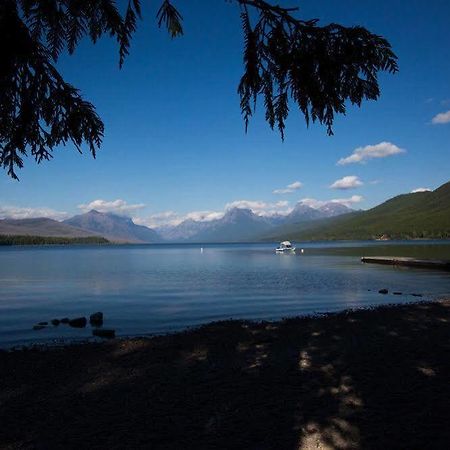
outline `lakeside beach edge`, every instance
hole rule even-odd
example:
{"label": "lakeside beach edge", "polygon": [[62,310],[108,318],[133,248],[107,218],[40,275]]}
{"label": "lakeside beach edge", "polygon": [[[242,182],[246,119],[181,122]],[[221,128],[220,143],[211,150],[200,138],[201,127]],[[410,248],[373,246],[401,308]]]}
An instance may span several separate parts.
{"label": "lakeside beach edge", "polygon": [[405,448],[445,448],[450,439],[448,402],[450,398],[450,299],[443,299],[344,311],[317,316],[306,316],[271,322],[223,321],[164,336],[122,339],[102,343],[78,344],[42,351],[0,352],[2,397],[0,405],[0,448],[122,448],[125,444],[137,448],[234,448],[238,445],[248,448],[373,448],[401,446]]}

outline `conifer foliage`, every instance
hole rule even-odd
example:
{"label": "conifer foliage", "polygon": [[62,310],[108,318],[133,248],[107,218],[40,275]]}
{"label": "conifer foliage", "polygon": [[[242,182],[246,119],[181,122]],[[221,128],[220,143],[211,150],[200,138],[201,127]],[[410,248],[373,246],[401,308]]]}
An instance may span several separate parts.
{"label": "conifer foliage", "polygon": [[[55,66],[62,51],[72,54],[83,37],[87,37],[95,44],[104,34],[114,38],[118,45],[120,68],[124,64],[138,20],[142,18],[141,0],[129,0],[121,12],[115,0],[1,0],[0,8],[0,164],[12,178],[17,178],[16,170],[23,166],[25,156],[30,155],[38,162],[50,159],[55,147],[71,142],[79,152],[85,144],[94,157],[103,140],[104,126],[93,105],[82,98],[80,91],[65,81]],[[379,71],[397,72],[396,58],[387,40],[360,27],[347,28],[336,24],[319,27],[317,20],[304,21],[296,18],[297,8],[284,8],[262,0],[229,0],[240,8],[244,38],[244,72],[238,88],[246,130],[259,96],[263,99],[266,119],[271,128],[277,127],[283,138],[290,105],[297,104],[307,123],[316,120],[325,125],[331,135],[335,113],[345,113],[345,101],[360,105],[363,99],[377,99],[380,93],[377,77]],[[171,0],[163,0],[156,17],[158,26],[165,27],[172,38],[183,35],[182,16]]]}

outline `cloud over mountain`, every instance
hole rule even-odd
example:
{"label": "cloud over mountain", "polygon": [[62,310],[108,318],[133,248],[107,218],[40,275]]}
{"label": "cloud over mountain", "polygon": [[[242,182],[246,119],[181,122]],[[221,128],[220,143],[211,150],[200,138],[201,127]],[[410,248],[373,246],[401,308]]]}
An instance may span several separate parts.
{"label": "cloud over mountain", "polygon": [[411,193],[428,192],[432,191],[430,190],[432,189],[422,187],[418,187],[420,188],[417,188],[411,191]]}
{"label": "cloud over mountain", "polygon": [[289,208],[289,202],[285,200],[276,202],[253,201],[249,200],[238,200],[225,204],[225,210],[229,210],[235,208],[246,209],[250,209],[254,213],[261,216],[268,216],[276,214],[288,214],[292,208]]}
{"label": "cloud over mountain", "polygon": [[350,208],[351,206],[364,200],[363,196],[358,195],[354,195],[348,198],[343,198],[333,199],[325,201],[312,198],[304,198],[299,202],[303,204],[312,208],[317,209],[329,203],[335,203],[343,205]]}
{"label": "cloud over mountain", "polygon": [[294,192],[299,189],[303,187],[303,183],[299,181],[296,181],[288,185],[284,188],[280,189],[275,189],[273,192],[273,194],[285,194]]}
{"label": "cloud over mountain", "polygon": [[184,214],[177,213],[173,211],[164,211],[158,213],[152,214],[144,218],[138,217],[133,217],[133,219],[136,224],[145,225],[151,228],[156,228],[168,226],[176,226],[187,220],[192,220],[198,222],[206,222],[222,218],[225,212],[211,211],[194,211]]}
{"label": "cloud over mountain", "polygon": [[353,163],[364,163],[371,159],[379,158],[383,158],[407,152],[406,150],[401,148],[394,144],[389,142],[382,142],[375,145],[368,145],[364,147],[360,147],[355,149],[352,154],[346,157],[340,159],[337,163],[339,165],[345,165]]}
{"label": "cloud over mountain", "polygon": [[21,219],[38,218],[43,217],[50,218],[56,220],[62,220],[69,217],[68,213],[62,211],[58,211],[50,208],[38,208],[10,206],[6,205],[2,206],[0,204],[0,219],[6,218],[15,219]]}
{"label": "cloud over mountain", "polygon": [[143,209],[146,205],[142,203],[134,204],[130,204],[123,200],[119,199],[113,201],[109,201],[98,199],[86,204],[81,204],[77,207],[84,212],[95,210],[104,213],[113,213],[119,215],[124,215],[128,216],[137,211]]}
{"label": "cloud over mountain", "polygon": [[346,176],[342,178],[337,180],[332,184],[330,186],[331,189],[337,189],[342,190],[353,189],[359,187],[363,185],[363,183],[359,178],[358,176]]}

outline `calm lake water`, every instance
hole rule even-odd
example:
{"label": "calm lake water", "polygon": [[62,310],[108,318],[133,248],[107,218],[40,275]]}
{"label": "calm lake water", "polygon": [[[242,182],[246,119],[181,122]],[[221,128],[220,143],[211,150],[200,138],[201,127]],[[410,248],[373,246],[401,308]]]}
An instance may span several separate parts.
{"label": "calm lake water", "polygon": [[[91,336],[92,328],[77,329],[62,325],[37,331],[32,329],[33,324],[55,318],[85,316],[102,310],[105,316],[104,328],[114,328],[119,336],[169,332],[215,320],[234,318],[259,319],[277,319],[282,317],[397,302],[417,301],[410,293],[423,293],[423,300],[450,295],[450,272],[361,264],[360,256],[369,254],[450,258],[450,242],[423,242],[418,243],[379,243],[371,242],[296,244],[306,250],[302,255],[278,255],[274,253],[275,244],[230,244],[205,245],[202,254],[199,245],[88,246],[0,247],[0,348],[36,342],[57,342],[63,339],[85,339]],[[390,289],[388,296],[377,293],[380,288]],[[391,291],[401,291],[406,295],[394,296]]]}

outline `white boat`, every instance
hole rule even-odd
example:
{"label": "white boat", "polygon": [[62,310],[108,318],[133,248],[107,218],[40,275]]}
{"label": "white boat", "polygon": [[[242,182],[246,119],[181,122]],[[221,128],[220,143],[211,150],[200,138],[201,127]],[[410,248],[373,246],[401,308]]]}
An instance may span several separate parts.
{"label": "white boat", "polygon": [[285,241],[281,242],[278,248],[275,249],[276,253],[295,253],[296,248],[292,246],[291,242],[289,241]]}

